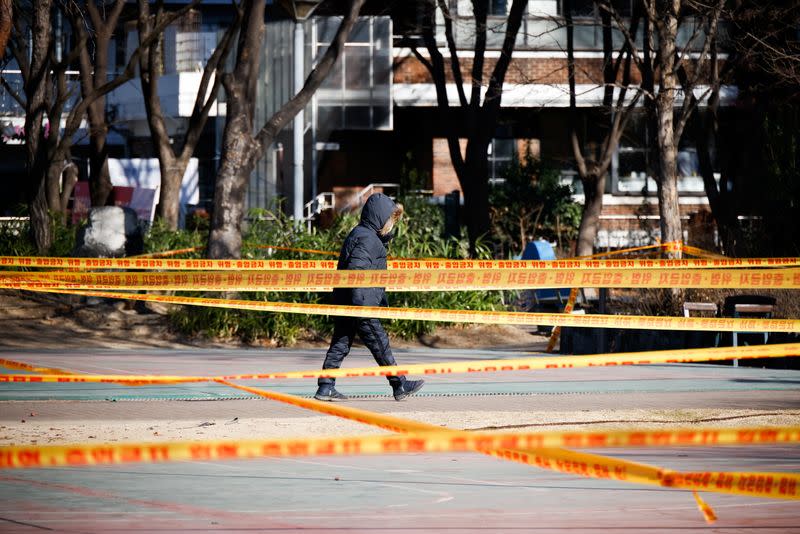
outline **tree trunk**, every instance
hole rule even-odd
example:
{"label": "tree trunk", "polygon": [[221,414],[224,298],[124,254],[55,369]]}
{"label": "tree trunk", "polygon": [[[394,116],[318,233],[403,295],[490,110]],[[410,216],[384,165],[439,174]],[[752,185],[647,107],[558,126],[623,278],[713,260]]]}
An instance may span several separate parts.
{"label": "tree trunk", "polygon": [[253,123],[252,100],[247,97],[249,92],[247,84],[226,73],[225,86],[228,97],[228,118],[223,134],[223,154],[221,166],[216,178],[214,200],[214,206],[207,256],[212,259],[241,258],[241,230],[244,213],[245,194],[248,182],[256,161],[256,143],[252,136]]}
{"label": "tree trunk", "polygon": [[77,166],[70,161],[62,172],[62,185],[60,199],[60,204],[61,224],[66,226],[67,220],[67,208],[70,197],[79,178],[79,172]]}
{"label": "tree trunk", "polygon": [[576,256],[587,256],[593,254],[594,250],[594,245],[597,233],[603,204],[603,195],[605,190],[606,174],[590,174],[581,178],[583,185],[585,197],[580,225],[578,231],[576,250]]}
{"label": "tree trunk", "polygon": [[[69,139],[63,139],[55,146],[51,146],[55,143],[49,143],[49,153],[47,159],[47,167],[45,175],[45,186],[47,206],[51,217],[56,217],[60,220],[65,220],[66,200],[63,198],[67,189],[71,190],[74,185],[69,183],[74,177],[77,182],[77,169],[71,160],[71,144]],[[69,168],[69,173],[65,172]]]}
{"label": "tree trunk", "polygon": [[43,255],[47,253],[52,245],[52,233],[51,222],[47,204],[45,181],[40,179],[38,190],[33,198],[29,203],[30,227],[33,241],[39,254]]}
{"label": "tree trunk", "polygon": [[[47,89],[51,65],[49,60],[52,38],[51,13],[52,1],[42,1],[34,5],[31,29],[30,72],[25,82],[26,104],[25,130],[26,162],[28,177],[28,199],[32,238],[39,254],[44,254],[50,248],[52,241],[50,217],[48,210],[45,176],[47,171],[44,162],[46,158],[46,141],[44,137],[43,123]],[[54,130],[50,135],[56,135]]]}
{"label": "tree trunk", "polygon": [[[657,124],[658,165],[659,175],[657,179],[661,236],[662,243],[678,241],[682,240],[679,198],[677,183],[677,166],[676,157],[677,149],[674,136],[673,111],[676,80],[672,69],[673,61],[662,59],[660,80],[661,86],[656,100]],[[673,314],[680,314],[685,292],[682,288],[670,288],[666,293],[668,300],[666,304]],[[674,54],[674,39],[666,44],[662,34],[661,49],[663,53]],[[666,258],[681,258],[680,248],[670,248],[663,253]]]}
{"label": "tree trunk", "polygon": [[676,147],[674,141],[673,119],[674,87],[668,85],[667,76],[662,76],[662,85],[656,102],[657,116],[658,170],[658,191],[661,237],[662,242],[678,241],[682,239],[678,189],[677,184]]}
{"label": "tree trunk", "polygon": [[264,2],[257,0],[244,0],[242,10],[245,15],[239,38],[236,65],[233,72],[222,77],[227,97],[227,120],[223,136],[223,149],[221,166],[216,179],[214,206],[207,254],[209,258],[241,258],[241,228],[244,215],[244,202],[247,187],[253,168],[281,130],[310,100],[316,90],[322,83],[343,51],[345,43],[357,19],[365,0],[350,0],[347,13],[342,21],[332,42],[317,65],[308,76],[302,89],[284,105],[253,136],[254,110],[257,78],[264,33]]}
{"label": "tree trunk", "polygon": [[471,136],[466,148],[465,165],[462,167],[463,171],[459,177],[464,193],[464,202],[465,212],[471,215],[467,219],[467,227],[470,246],[470,256],[474,258],[477,254],[478,241],[486,237],[490,229],[489,205],[488,162],[487,150],[489,141],[482,136]]}
{"label": "tree trunk", "polygon": [[248,124],[244,124],[242,118],[230,117],[224,133],[225,152],[226,156],[217,175],[214,198],[214,208],[207,256],[212,259],[241,258],[242,235],[241,230],[244,213],[245,194],[248,182],[255,163],[254,148]]}
{"label": "tree trunk", "polygon": [[170,154],[161,154],[159,158],[159,162],[161,177],[161,189],[159,195],[159,202],[157,210],[158,216],[168,228],[174,230],[178,228],[180,209],[180,197],[183,178],[189,163],[188,159],[176,157]]}
{"label": "tree trunk", "polygon": [[108,167],[107,128],[105,113],[105,97],[100,97],[88,107],[88,115],[91,133],[90,138],[90,173],[89,177],[91,200],[93,206],[105,206],[113,187],[110,178]]}
{"label": "tree trunk", "polygon": [[[256,161],[257,142],[253,136],[255,95],[259,61],[265,31],[264,16],[264,3],[257,0],[243,1],[246,18],[240,34],[235,68],[233,72],[224,74],[223,83],[227,97],[227,118],[223,136],[223,146],[220,169],[217,174],[207,256],[212,259],[241,258],[241,230],[244,214],[245,195],[248,182]],[[273,139],[266,139],[265,143],[271,143]]]}
{"label": "tree trunk", "polygon": [[[236,15],[205,65],[202,76],[197,88],[193,113],[189,118],[186,132],[174,139],[170,137],[158,92],[159,77],[162,70],[161,49],[153,44],[140,57],[140,78],[150,133],[159,162],[161,181],[157,212],[159,218],[171,231],[178,228],[180,209],[180,197],[182,182],[191,157],[199,141],[210,111],[220,89],[221,72],[241,23],[242,16],[237,8]],[[143,42],[151,30],[153,19],[150,14],[149,1],[139,0],[139,16],[138,20],[139,42]],[[163,5],[159,5],[155,17],[156,23],[165,17]]]}
{"label": "tree trunk", "polygon": [[[658,44],[661,61],[659,67],[659,91],[656,100],[658,160],[658,190],[661,236],[662,242],[679,241],[682,237],[677,180],[676,156],[677,152],[673,114],[678,81],[675,70],[676,41],[678,26],[678,13],[680,9],[680,0],[669,0],[657,24],[659,36]],[[667,257],[680,257],[680,251],[667,252]]]}
{"label": "tree trunk", "polygon": [[61,212],[61,178],[62,172],[65,167],[67,162],[60,155],[50,160],[47,170],[45,183],[46,195],[48,209],[53,215]]}
{"label": "tree trunk", "polygon": [[[658,191],[661,237],[662,242],[680,241],[682,237],[677,180],[675,168],[675,151],[667,147],[659,149],[659,163],[662,167],[661,178],[658,183]],[[671,165],[672,171],[668,172]]]}
{"label": "tree trunk", "polygon": [[0,0],[0,60],[4,57],[6,46],[9,40],[11,34],[13,13],[13,4],[12,0]]}

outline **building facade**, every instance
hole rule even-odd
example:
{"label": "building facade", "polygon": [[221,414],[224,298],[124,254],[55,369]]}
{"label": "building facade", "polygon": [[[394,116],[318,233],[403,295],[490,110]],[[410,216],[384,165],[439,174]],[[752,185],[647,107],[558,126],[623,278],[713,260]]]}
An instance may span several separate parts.
{"label": "building facade", "polygon": [[[427,54],[420,33],[420,1],[369,2],[352,33],[339,62],[304,112],[301,137],[288,125],[257,165],[248,188],[248,207],[269,210],[299,202],[305,206],[304,216],[316,218],[322,209],[352,207],[359,193],[372,185],[399,184],[429,192],[435,200],[460,187],[450,160],[446,139],[449,126],[464,119],[456,103],[456,88],[452,76],[446,81],[452,107],[444,112],[438,105],[434,83],[424,64]],[[576,201],[583,201],[568,139],[569,98],[563,0],[530,0],[523,20],[503,88],[501,113],[489,147],[490,181],[500,185],[504,168],[527,149],[560,171],[563,182],[572,186]],[[656,185],[649,173],[653,149],[644,112],[633,118],[613,158],[596,247],[613,248],[642,244],[658,237]],[[230,7],[221,0],[204,2],[165,33],[163,45],[164,73],[160,81],[161,101],[175,135],[183,133],[192,109],[202,69],[230,19]],[[294,94],[297,47],[292,41],[298,25],[281,6],[269,2],[255,123],[257,129]],[[603,62],[602,29],[596,5],[588,0],[573,0],[576,91],[580,119],[588,128],[602,99]],[[153,158],[139,80],[134,79],[107,97],[107,109],[112,121],[109,153],[116,158]],[[225,119],[224,91],[215,106],[196,152],[199,177],[198,206],[210,208]],[[709,210],[693,147],[687,144],[679,151],[679,188],[684,222],[703,217]],[[302,57],[304,78],[330,42],[341,19],[324,5],[301,26],[304,34]],[[3,91],[0,95],[0,116],[6,136],[0,165],[8,177],[24,173],[21,147],[11,134],[24,122],[19,106]],[[474,55],[474,22],[470,0],[448,0],[456,50],[465,77],[468,81]],[[499,57],[511,0],[491,0],[484,69],[487,76]],[[113,70],[120,70],[137,44],[134,24],[129,23],[117,33],[110,56]],[[437,17],[436,42],[446,61],[450,58],[444,31],[444,18]],[[736,98],[735,88],[723,87],[722,106],[730,105]],[[80,140],[72,154],[80,165],[88,159]],[[621,15],[630,16],[634,0],[616,2]],[[302,168],[302,187],[298,189],[293,179],[299,161]],[[682,43],[691,39],[691,27],[683,28]],[[624,37],[614,32],[616,49]]]}

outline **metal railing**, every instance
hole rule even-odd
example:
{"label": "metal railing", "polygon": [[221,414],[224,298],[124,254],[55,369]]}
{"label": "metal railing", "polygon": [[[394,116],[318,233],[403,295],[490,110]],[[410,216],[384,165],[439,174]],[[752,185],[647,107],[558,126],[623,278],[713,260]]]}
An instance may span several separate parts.
{"label": "metal railing", "polygon": [[312,221],[321,213],[326,210],[331,210],[335,208],[335,195],[331,192],[324,192],[319,194],[313,199],[304,205],[304,219],[307,224],[308,229],[310,230]]}

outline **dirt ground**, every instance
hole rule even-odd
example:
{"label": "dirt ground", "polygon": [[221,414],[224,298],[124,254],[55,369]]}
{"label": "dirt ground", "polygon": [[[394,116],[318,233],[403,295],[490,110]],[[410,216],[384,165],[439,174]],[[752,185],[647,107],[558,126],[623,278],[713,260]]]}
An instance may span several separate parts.
{"label": "dirt ground", "polygon": [[[146,304],[100,299],[82,300],[76,297],[8,290],[0,290],[0,319],[4,330],[0,338],[0,348],[45,349],[57,347],[76,348],[138,349],[143,348],[236,348],[271,345],[268,339],[257,345],[247,345],[234,340],[211,339],[202,337],[189,338],[171,330],[166,316],[167,308],[159,303]],[[392,345],[398,348],[426,347],[433,348],[503,348],[524,347],[530,350],[542,350],[547,345],[547,338],[518,327],[503,325],[467,325],[438,329],[431,335],[416,340],[392,339]],[[319,348],[328,345],[324,340],[302,339],[294,346],[300,348]]]}
{"label": "dirt ground", "polygon": [[[102,418],[82,419],[49,416],[45,404],[60,401],[6,402],[4,419],[0,421],[0,446],[29,444],[54,445],[73,443],[153,442],[195,440],[224,440],[293,438],[312,435],[337,436],[388,433],[382,429],[335,417],[316,415],[301,417],[228,417],[224,419],[197,414],[196,418]],[[734,428],[744,426],[787,426],[800,424],[800,413],[796,410],[734,410],[700,409],[667,410],[621,409],[613,410],[544,412],[462,411],[400,411],[387,414],[453,429],[508,432],[622,430],[645,426],[649,428],[664,428],[708,426]],[[233,414],[237,402],[262,402],[258,401],[230,401]],[[46,413],[30,411],[40,409]]]}

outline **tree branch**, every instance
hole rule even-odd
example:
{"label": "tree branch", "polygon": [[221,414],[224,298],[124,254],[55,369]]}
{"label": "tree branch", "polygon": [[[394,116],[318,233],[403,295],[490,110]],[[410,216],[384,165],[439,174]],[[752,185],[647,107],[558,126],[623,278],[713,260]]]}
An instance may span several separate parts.
{"label": "tree branch", "polygon": [[569,94],[569,134],[572,151],[578,170],[579,176],[584,180],[588,175],[588,170],[586,162],[581,146],[577,130],[577,115],[575,70],[574,45],[574,27],[572,15],[572,0],[565,0],[565,5],[564,14],[566,23],[567,45],[567,59]]}
{"label": "tree branch", "polygon": [[433,77],[433,66],[431,62],[420,53],[416,46],[412,45],[411,50],[417,60],[421,62]]}
{"label": "tree branch", "polygon": [[445,0],[437,0],[439,8],[442,12],[445,25],[445,35],[451,58],[451,69],[453,73],[454,80],[461,105],[467,107],[467,102],[466,95],[463,86],[463,79],[461,71],[460,62],[457,53],[457,48],[453,34],[452,25],[452,16]]}
{"label": "tree branch", "polygon": [[[424,14],[426,22],[423,28],[423,39],[431,59],[422,63],[427,66],[435,85],[438,105],[440,112],[446,112],[450,108],[447,92],[444,60],[438,48],[434,33],[436,7],[431,0],[424,4]],[[462,154],[458,137],[451,130],[447,135],[448,149],[454,169],[459,177],[464,171],[464,159]]]}
{"label": "tree branch", "polygon": [[480,96],[482,88],[483,72],[483,67],[485,55],[487,38],[487,22],[488,2],[479,0],[473,0],[473,12],[475,23],[476,34],[471,78],[471,85],[470,106],[476,109],[480,106]]}
{"label": "tree branch", "polygon": [[[205,66],[200,84],[198,89],[192,114],[189,120],[181,157],[189,157],[194,150],[203,128],[206,122],[212,106],[217,99],[223,76],[222,71],[224,64],[231,50],[234,37],[238,31],[244,14],[237,6],[234,22],[229,25],[220,41]],[[214,78],[210,93],[207,88],[212,74]]]}
{"label": "tree branch", "polygon": [[316,90],[322,83],[343,51],[345,43],[357,19],[362,6],[366,0],[352,0],[347,14],[342,21],[333,40],[317,65],[309,74],[302,89],[277,112],[273,115],[261,129],[256,136],[259,151],[263,151],[271,142],[280,131],[308,101]]}
{"label": "tree branch", "polygon": [[[603,2],[597,3],[601,10],[608,12],[614,20],[617,28],[624,36],[627,46],[631,48],[632,54],[631,56],[639,68],[642,68],[642,59],[641,57],[635,41],[635,33],[632,34],[628,29],[623,19],[613,5],[609,2]],[[638,20],[638,17],[632,17],[632,24],[634,20]]]}
{"label": "tree branch", "polygon": [[4,76],[0,76],[0,83],[6,90],[23,109],[26,107],[26,102],[22,98],[18,91],[15,91],[10,85]]}
{"label": "tree branch", "polygon": [[107,94],[128,81],[134,77],[136,64],[138,63],[139,56],[147,47],[158,39],[160,34],[172,23],[200,3],[200,0],[192,0],[191,2],[175,12],[168,15],[152,29],[150,33],[140,45],[132,54],[123,72],[113,79],[94,88],[89,94],[85,95],[77,105],[73,107],[68,116],[65,127],[65,135],[72,135],[76,132],[89,105],[98,98]]}
{"label": "tree branch", "polygon": [[507,70],[511,60],[522,18],[527,6],[527,0],[514,0],[511,7],[508,18],[506,32],[500,55],[496,63],[491,76],[485,98],[484,107],[491,106],[498,110],[500,106],[500,99]]}

